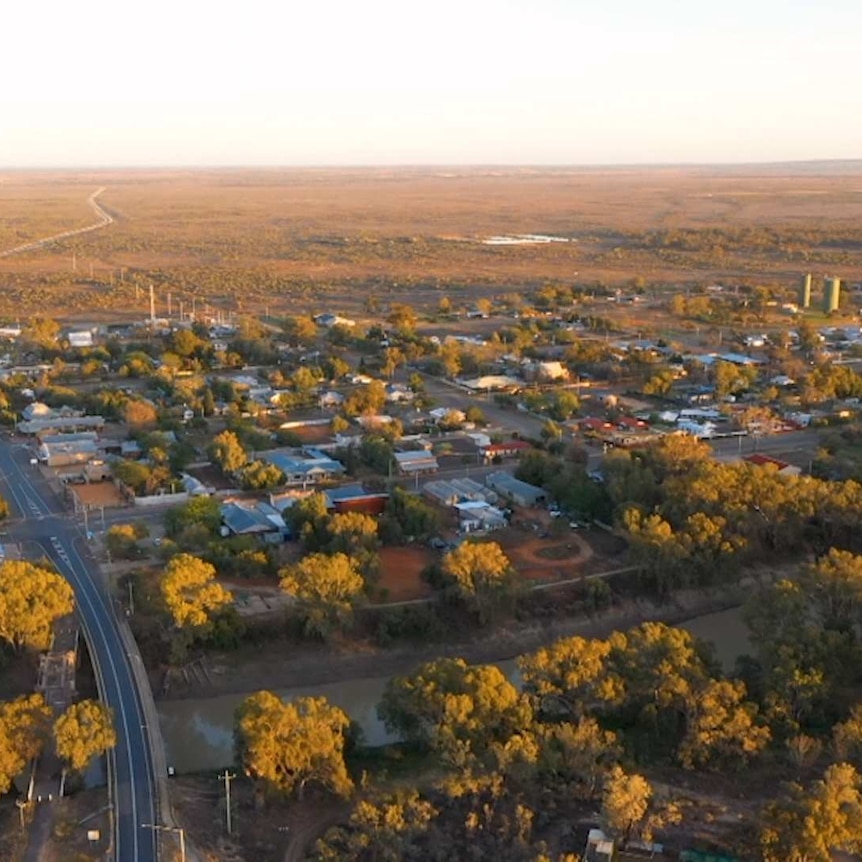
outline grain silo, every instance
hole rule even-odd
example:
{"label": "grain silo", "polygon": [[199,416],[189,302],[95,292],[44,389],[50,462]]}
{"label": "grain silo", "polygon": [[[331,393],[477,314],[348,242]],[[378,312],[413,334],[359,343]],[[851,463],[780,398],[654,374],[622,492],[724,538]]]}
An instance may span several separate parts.
{"label": "grain silo", "polygon": [[799,304],[801,308],[806,309],[810,307],[811,297],[812,275],[809,273],[803,276],[800,287]]}
{"label": "grain silo", "polygon": [[841,282],[839,278],[835,277],[826,277],[824,296],[824,310],[827,314],[838,310],[840,302],[840,288]]}

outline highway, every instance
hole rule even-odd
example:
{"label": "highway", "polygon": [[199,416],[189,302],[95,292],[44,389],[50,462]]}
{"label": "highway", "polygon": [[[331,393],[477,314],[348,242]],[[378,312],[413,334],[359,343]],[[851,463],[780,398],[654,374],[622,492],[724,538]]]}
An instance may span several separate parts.
{"label": "highway", "polygon": [[7,527],[8,541],[21,543],[26,548],[37,544],[71,583],[75,591],[78,613],[84,630],[102,699],[113,709],[118,744],[108,757],[109,774],[113,775],[114,835],[114,855],[115,862],[156,862],[157,854],[155,830],[141,827],[142,823],[158,823],[154,772],[144,714],[130,663],[109,599],[93,574],[96,567],[83,542],[78,526],[63,509],[48,484],[29,462],[29,450],[4,440],[0,444],[0,473],[5,487],[3,492],[14,513]]}

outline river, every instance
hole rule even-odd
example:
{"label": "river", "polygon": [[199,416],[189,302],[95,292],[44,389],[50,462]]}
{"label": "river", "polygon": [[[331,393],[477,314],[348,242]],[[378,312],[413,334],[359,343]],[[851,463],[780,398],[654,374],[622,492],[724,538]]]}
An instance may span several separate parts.
{"label": "river", "polygon": [[[168,701],[159,701],[156,705],[165,746],[167,764],[179,773],[216,770],[233,765],[233,729],[234,711],[246,695],[230,694],[209,698]],[[343,709],[362,729],[366,743],[371,746],[378,746],[394,741],[378,717],[376,710],[388,678],[379,677],[318,685],[306,688],[293,688],[275,691],[285,701],[307,696],[322,696]],[[693,634],[714,644],[717,656],[727,672],[732,670],[737,657],[751,650],[748,631],[741,617],[740,609],[736,608],[698,617],[680,624]],[[513,682],[519,683],[517,666],[514,659],[496,663]]]}

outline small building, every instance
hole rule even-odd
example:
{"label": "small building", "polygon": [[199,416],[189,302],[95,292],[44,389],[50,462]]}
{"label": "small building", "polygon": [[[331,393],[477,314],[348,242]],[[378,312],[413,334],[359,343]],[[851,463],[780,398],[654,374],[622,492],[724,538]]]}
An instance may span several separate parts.
{"label": "small building", "polygon": [[92,331],[86,330],[81,331],[70,331],[67,336],[71,348],[87,348],[92,347],[94,343]]}
{"label": "small building", "polygon": [[344,465],[330,457],[325,453],[313,447],[306,447],[302,449],[280,449],[259,453],[260,459],[279,468],[284,473],[287,485],[308,485],[331,481],[343,475],[345,471]]}
{"label": "small building", "polygon": [[784,461],[759,453],[754,453],[743,458],[744,461],[755,466],[765,467],[767,466],[774,467],[780,475],[787,476],[794,476],[801,475],[801,468]]}
{"label": "small building", "polygon": [[322,408],[339,408],[344,402],[345,398],[343,394],[333,390],[329,390],[321,394],[318,399],[318,405]]}
{"label": "small building", "polygon": [[74,439],[62,440],[62,435],[57,435],[53,437],[54,442],[42,443],[38,450],[38,457],[39,461],[49,467],[62,467],[81,464],[85,464],[98,455],[99,451],[96,442],[90,439],[77,439],[77,435],[68,435]]}
{"label": "small building", "polygon": [[531,444],[525,441],[513,439],[508,441],[497,443],[491,443],[484,447],[480,448],[480,456],[487,462],[493,461],[496,457],[498,459],[507,458],[519,458],[524,452],[529,451],[533,448]]}
{"label": "small building", "polygon": [[508,473],[502,471],[498,471],[488,475],[485,480],[487,486],[496,492],[503,498],[507,499],[518,505],[526,507],[532,507],[547,501],[547,494],[544,489],[519,480]]}
{"label": "small building", "polygon": [[289,529],[283,518],[273,506],[262,502],[251,505],[242,504],[236,501],[225,502],[220,508],[223,523],[222,532],[224,536],[232,535],[236,536],[253,535],[259,536],[266,542],[272,544],[278,544],[284,541],[289,535]]}
{"label": "small building", "polygon": [[354,320],[331,313],[325,313],[314,316],[314,320],[317,325],[327,328],[331,328],[335,326],[342,326],[350,328],[355,327],[356,323]]}
{"label": "small building", "polygon": [[56,415],[51,417],[35,419],[18,423],[17,428],[18,432],[27,435],[38,435],[48,432],[72,432],[86,430],[99,430],[104,427],[105,421],[102,416],[70,416]]}
{"label": "small building", "polygon": [[357,512],[374,516],[382,514],[389,499],[389,493],[366,491],[360,484],[352,484],[329,489],[324,492],[327,499],[327,507],[338,513]]}
{"label": "small building", "polygon": [[414,451],[395,452],[394,456],[399,473],[406,475],[417,475],[433,473],[438,471],[439,465],[436,457],[432,453],[425,450],[412,450]]}
{"label": "small building", "polygon": [[504,512],[484,501],[465,501],[454,504],[459,517],[460,530],[465,533],[494,531],[505,528],[508,524]]}
{"label": "small building", "polygon": [[426,483],[422,489],[424,494],[437,504],[447,507],[455,506],[458,502],[469,501],[476,501],[494,503],[498,500],[497,494],[490,489],[469,478],[457,478],[449,480],[437,480]]}

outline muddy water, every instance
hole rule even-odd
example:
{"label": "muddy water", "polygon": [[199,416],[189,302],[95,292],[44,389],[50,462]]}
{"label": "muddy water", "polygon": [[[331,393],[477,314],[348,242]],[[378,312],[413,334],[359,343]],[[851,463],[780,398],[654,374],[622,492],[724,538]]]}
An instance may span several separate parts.
{"label": "muddy water", "polygon": [[[157,702],[157,708],[166,750],[167,763],[179,773],[217,770],[234,763],[232,731],[234,711],[245,695],[232,694],[210,698]],[[322,696],[341,708],[362,728],[367,745],[378,746],[394,741],[375,712],[388,679],[373,678],[332,683],[305,688],[294,688],[276,691],[285,701],[304,696]],[[717,656],[727,671],[732,670],[737,657],[751,650],[748,633],[738,608],[702,616],[685,622],[681,626],[700,638],[714,643]],[[517,685],[520,681],[515,661],[497,662],[502,671]]]}
{"label": "muddy water", "polygon": [[[233,731],[234,711],[246,695],[231,694],[212,698],[156,702],[166,753],[167,764],[174,767],[178,773],[215,770],[234,764]],[[279,696],[288,701],[305,696],[326,697],[329,702],[343,709],[361,728],[367,745],[380,746],[394,740],[378,717],[376,710],[388,678],[372,678],[275,691]],[[519,683],[517,668],[513,660],[497,664],[513,682]]]}

